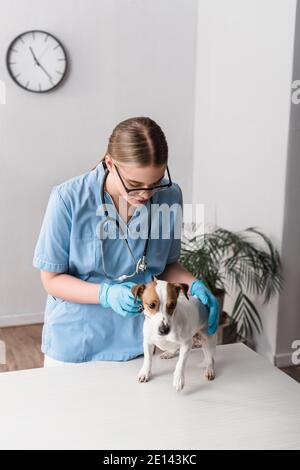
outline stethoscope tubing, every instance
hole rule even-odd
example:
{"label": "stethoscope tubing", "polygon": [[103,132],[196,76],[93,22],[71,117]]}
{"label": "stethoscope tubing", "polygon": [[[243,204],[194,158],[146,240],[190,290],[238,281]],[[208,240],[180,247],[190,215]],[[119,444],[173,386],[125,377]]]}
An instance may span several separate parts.
{"label": "stethoscope tubing", "polygon": [[101,201],[102,207],[103,205],[104,213],[106,218],[102,220],[99,225],[99,234],[101,254],[102,265],[104,274],[108,279],[114,280],[116,279],[120,281],[130,278],[141,272],[146,271],[147,267],[146,255],[148,251],[148,247],[151,230],[151,213],[152,195],[150,201],[150,207],[148,221],[148,233],[144,248],[142,257],[137,262],[129,245],[128,241],[124,234],[122,230],[123,238],[129,251],[133,261],[135,265],[135,270],[132,274],[128,275],[122,275],[116,278],[108,274],[106,270],[105,263],[103,245],[103,238],[104,238],[102,229],[104,224],[105,223],[110,220],[116,223],[116,224],[120,230],[121,228],[118,220],[110,216],[106,208],[106,204],[104,198],[104,188],[105,182],[109,172],[105,166],[103,161],[103,168],[105,169],[105,173],[102,181],[100,193]]}

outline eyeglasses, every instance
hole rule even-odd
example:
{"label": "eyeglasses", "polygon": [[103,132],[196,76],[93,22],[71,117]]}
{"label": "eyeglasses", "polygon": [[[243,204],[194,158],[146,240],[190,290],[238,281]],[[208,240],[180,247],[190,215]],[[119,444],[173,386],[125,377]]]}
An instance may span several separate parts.
{"label": "eyeglasses", "polygon": [[[153,194],[158,191],[164,190],[172,186],[172,182],[168,167],[168,165],[166,168],[169,181],[165,184],[153,186],[154,187],[148,188],[142,187],[133,189],[127,188],[121,176],[117,166],[114,164],[116,170],[124,188],[126,192],[132,196],[137,195],[144,191],[150,191],[152,195]],[[160,178],[163,179],[164,177]]]}

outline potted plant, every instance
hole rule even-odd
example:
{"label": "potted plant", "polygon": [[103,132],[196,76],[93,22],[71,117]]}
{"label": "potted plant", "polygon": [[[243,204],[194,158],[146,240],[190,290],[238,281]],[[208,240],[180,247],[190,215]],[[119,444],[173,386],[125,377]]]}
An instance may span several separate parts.
{"label": "potted plant", "polygon": [[269,238],[256,228],[250,227],[242,231],[234,232],[221,228],[216,228],[212,232],[183,239],[180,261],[195,277],[202,279],[217,297],[220,303],[220,312],[222,312],[224,297],[228,292],[228,287],[238,291],[230,317],[231,324],[236,326],[238,338],[252,344],[255,330],[260,334],[263,328],[260,314],[249,296],[261,295],[263,299],[263,304],[268,303],[273,296],[280,291],[283,282],[281,262],[279,253]]}

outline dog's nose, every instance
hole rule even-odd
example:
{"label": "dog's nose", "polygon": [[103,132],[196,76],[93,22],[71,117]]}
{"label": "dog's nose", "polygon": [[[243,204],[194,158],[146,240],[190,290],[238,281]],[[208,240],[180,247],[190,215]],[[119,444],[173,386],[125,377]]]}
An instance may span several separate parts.
{"label": "dog's nose", "polygon": [[170,326],[164,323],[161,323],[158,329],[160,335],[167,335],[170,331]]}

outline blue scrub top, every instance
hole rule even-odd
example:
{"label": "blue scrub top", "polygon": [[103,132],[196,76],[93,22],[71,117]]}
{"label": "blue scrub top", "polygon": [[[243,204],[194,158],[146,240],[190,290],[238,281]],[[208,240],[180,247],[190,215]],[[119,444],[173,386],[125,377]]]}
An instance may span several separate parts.
{"label": "blue scrub top", "polygon": [[[99,284],[103,282],[120,282],[106,278],[103,270],[99,237],[97,226],[104,216],[100,195],[100,187],[105,173],[101,161],[95,169],[70,179],[52,188],[34,253],[33,267],[50,272],[67,273],[85,281]],[[100,304],[86,304],[70,302],[48,294],[45,309],[45,319],[42,337],[42,352],[55,359],[66,362],[83,362],[97,360],[127,361],[143,354],[143,330],[144,314],[133,317],[123,317],[110,308],[105,308]],[[154,238],[150,236],[147,254],[148,270],[127,280],[136,283],[150,282],[153,277],[164,271],[167,264],[177,261],[180,255],[181,245],[180,237],[173,235],[181,230],[182,218],[182,191],[178,184],[174,183],[171,187],[153,194],[153,204],[157,204],[162,208],[161,203],[175,208],[170,219],[170,236],[156,231],[161,225],[161,216],[152,214],[152,226],[156,234]],[[130,274],[136,269],[124,240],[118,238],[113,240],[107,239],[103,241],[106,271],[108,275],[117,277],[123,274]],[[144,249],[145,238],[140,238],[130,237],[130,231],[140,213],[137,207],[128,223],[127,239],[136,260],[141,257]],[[115,217],[120,218],[109,192],[104,192],[105,201],[109,206],[109,214],[114,211]],[[145,204],[148,210],[141,212],[148,227],[148,211],[150,207],[150,199]]]}

